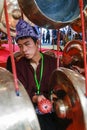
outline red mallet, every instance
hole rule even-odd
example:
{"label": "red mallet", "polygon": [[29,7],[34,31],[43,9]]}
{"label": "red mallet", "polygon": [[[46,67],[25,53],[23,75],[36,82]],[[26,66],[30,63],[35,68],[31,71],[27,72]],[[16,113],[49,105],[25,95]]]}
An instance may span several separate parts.
{"label": "red mallet", "polygon": [[50,113],[52,110],[52,104],[50,100],[46,99],[42,99],[42,100],[38,102],[38,108],[40,112],[46,114],[46,113]]}

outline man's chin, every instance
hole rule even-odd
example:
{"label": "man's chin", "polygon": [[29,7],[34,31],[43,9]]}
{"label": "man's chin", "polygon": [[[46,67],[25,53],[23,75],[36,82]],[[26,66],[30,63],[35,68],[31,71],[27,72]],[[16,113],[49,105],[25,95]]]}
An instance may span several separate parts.
{"label": "man's chin", "polygon": [[30,59],[30,56],[29,55],[25,55],[25,58]]}
{"label": "man's chin", "polygon": [[28,59],[32,59],[32,56],[26,55],[24,56]]}

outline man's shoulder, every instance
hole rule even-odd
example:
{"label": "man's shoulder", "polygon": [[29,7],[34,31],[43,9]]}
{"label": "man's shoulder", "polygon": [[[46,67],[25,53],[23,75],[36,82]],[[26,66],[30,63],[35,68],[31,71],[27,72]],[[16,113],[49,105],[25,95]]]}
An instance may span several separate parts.
{"label": "man's shoulder", "polygon": [[45,59],[47,59],[55,61],[57,60],[57,58],[53,56],[46,54],[43,53]]}

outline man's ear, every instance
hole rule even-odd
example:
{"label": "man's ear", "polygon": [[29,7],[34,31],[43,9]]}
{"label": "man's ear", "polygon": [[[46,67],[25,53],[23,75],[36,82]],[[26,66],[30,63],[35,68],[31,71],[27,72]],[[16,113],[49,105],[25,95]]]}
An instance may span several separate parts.
{"label": "man's ear", "polygon": [[39,38],[36,42],[37,45],[40,45],[41,44],[41,40]]}

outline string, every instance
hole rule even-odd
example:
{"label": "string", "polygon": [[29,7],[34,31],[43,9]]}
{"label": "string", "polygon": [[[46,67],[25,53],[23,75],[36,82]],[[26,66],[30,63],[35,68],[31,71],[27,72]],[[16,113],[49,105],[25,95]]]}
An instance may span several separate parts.
{"label": "string", "polygon": [[12,39],[10,33],[10,29],[8,15],[7,8],[7,4],[6,0],[4,2],[5,15],[6,23],[8,37],[8,42],[10,51],[12,64],[12,68],[13,72],[14,80],[15,87],[16,95],[19,96],[19,90],[18,83],[17,80],[18,82],[17,78],[16,69],[14,58],[14,57],[12,49]]}
{"label": "string", "polygon": [[36,73],[36,71],[34,71],[34,77],[37,89],[37,94],[40,94],[41,83],[43,72],[43,64],[44,60],[43,59],[43,55],[41,54],[42,61],[41,62],[40,75],[40,81],[38,81]]}

